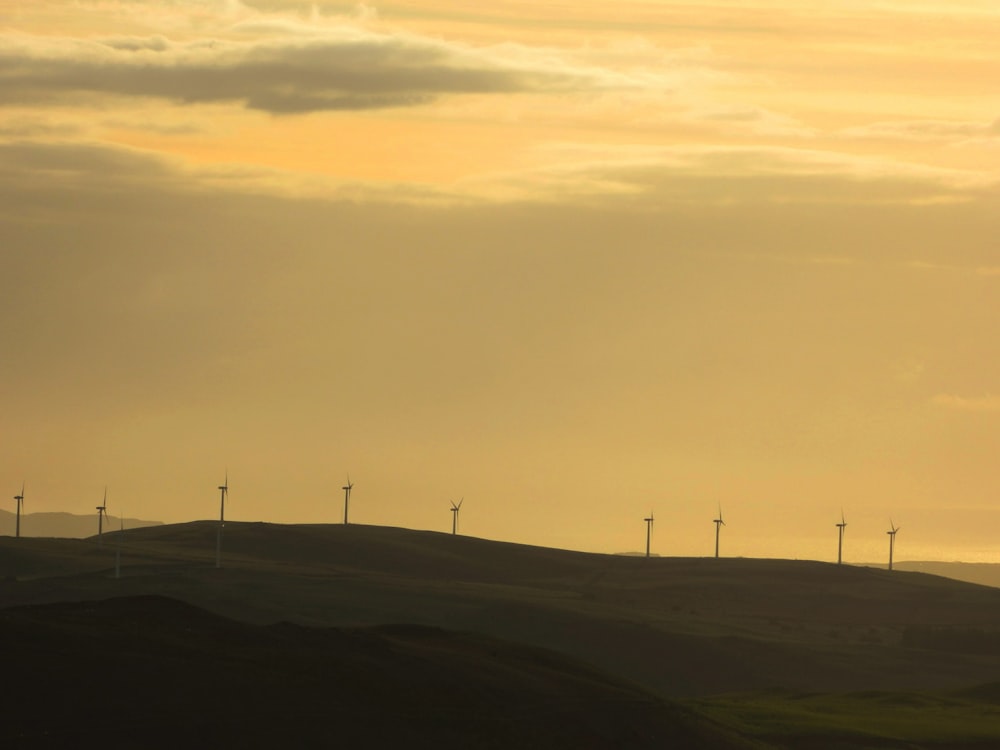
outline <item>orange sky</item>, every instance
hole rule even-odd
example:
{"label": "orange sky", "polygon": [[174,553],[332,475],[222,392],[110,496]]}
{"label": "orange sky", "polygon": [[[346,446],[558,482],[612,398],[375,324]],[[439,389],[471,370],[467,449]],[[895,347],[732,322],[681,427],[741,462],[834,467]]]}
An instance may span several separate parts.
{"label": "orange sky", "polygon": [[1000,432],[1000,281],[999,10],[989,2],[694,2],[457,3],[133,2],[0,2],[0,318],[3,475],[13,497],[25,481],[26,509],[88,512],[108,484],[111,512],[174,521],[214,516],[222,473],[230,471],[233,519],[299,522],[338,521],[346,472],[357,482],[351,516],[358,522],[449,530],[449,501],[464,496],[462,530],[483,537],[610,552],[642,549],[645,514],[655,511],[654,552],[688,555],[711,553],[716,508],[724,507],[723,554],[834,559],[840,509],[847,515],[847,558],[883,560],[890,516],[899,525],[898,558],[1000,560],[997,449]]}

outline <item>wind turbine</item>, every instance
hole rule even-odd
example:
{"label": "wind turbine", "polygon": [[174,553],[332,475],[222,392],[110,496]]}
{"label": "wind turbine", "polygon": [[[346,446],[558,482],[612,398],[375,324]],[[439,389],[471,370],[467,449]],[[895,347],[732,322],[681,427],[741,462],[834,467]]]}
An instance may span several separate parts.
{"label": "wind turbine", "polygon": [[225,502],[228,491],[228,470],[226,470],[224,484],[219,486],[220,494],[220,523],[217,532],[216,563],[216,568],[221,568],[221,563],[222,542],[224,525],[224,514]]}
{"label": "wind turbine", "polygon": [[348,513],[350,493],[354,485],[350,480],[349,474],[348,473],[347,484],[341,488],[345,491],[344,518],[344,525],[348,525]]}
{"label": "wind turbine", "polygon": [[643,519],[647,526],[646,533],[646,558],[650,558],[650,549],[651,531],[654,520],[652,509],[649,516]]}
{"label": "wind turbine", "polygon": [[20,517],[21,515],[24,497],[24,484],[22,481],[22,488],[19,495],[14,496],[16,503],[16,538],[19,538],[20,534]]}
{"label": "wind turbine", "polygon": [[890,518],[890,524],[891,530],[886,532],[890,537],[889,560],[888,570],[891,571],[893,568],[893,559],[895,535],[901,527],[896,527]]}
{"label": "wind turbine", "polygon": [[464,501],[464,496],[457,505],[451,500],[451,510],[453,517],[452,534],[457,535],[458,514],[462,504]]}
{"label": "wind turbine", "polygon": [[96,506],[96,510],[98,511],[99,523],[98,543],[100,547],[102,543],[103,524],[103,520],[107,512],[106,504],[107,488],[106,486],[104,493],[103,501],[101,506]]}
{"label": "wind turbine", "polygon": [[847,524],[842,509],[842,519],[840,523],[835,524],[838,529],[838,558],[837,563],[839,566],[842,562],[842,547],[845,530]]}
{"label": "wind turbine", "polygon": [[725,525],[722,515],[721,504],[719,506],[719,513],[718,518],[713,520],[715,527],[715,558],[718,559],[719,555],[719,540],[720,528]]}

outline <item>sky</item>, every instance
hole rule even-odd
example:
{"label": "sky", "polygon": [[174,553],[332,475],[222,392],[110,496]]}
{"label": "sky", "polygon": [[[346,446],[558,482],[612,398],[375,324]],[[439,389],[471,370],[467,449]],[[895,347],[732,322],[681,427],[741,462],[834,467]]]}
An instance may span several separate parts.
{"label": "sky", "polygon": [[339,523],[344,484],[350,473],[352,522],[451,531],[450,502],[463,498],[460,532],[493,539],[601,552],[637,551],[645,545],[645,515],[654,512],[654,554],[712,555],[715,517],[722,508],[722,555],[836,560],[837,522],[846,517],[845,560],[883,561],[890,522],[899,526],[895,559],[1000,561],[1000,52],[1000,9],[994,1],[765,0],[570,2],[411,0],[374,4],[272,0],[0,0],[0,478],[12,498],[25,484],[25,511],[93,512],[107,486],[110,513],[173,522],[218,517],[218,485],[228,476],[227,519],[289,523]]}

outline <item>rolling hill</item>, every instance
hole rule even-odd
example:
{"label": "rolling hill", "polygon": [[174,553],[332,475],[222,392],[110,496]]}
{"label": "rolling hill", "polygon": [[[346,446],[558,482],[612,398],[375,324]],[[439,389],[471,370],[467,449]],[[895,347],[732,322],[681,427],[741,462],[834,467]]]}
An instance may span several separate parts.
{"label": "rolling hill", "polygon": [[753,747],[711,721],[554,654],[475,635],[410,626],[357,629],[309,629],[283,622],[265,627],[242,624],[163,597],[137,596],[92,602],[43,605],[0,610],[0,640],[20,645],[5,660],[5,681],[19,687],[6,698],[0,740],[4,747],[58,747],[79,746],[173,748],[182,745],[233,747],[329,746],[446,748],[658,748],[666,745],[737,750]]}
{"label": "rolling hill", "polygon": [[[250,627],[265,628],[281,623],[358,632],[399,624],[455,633],[551,652],[557,661],[583,666],[657,700],[701,701],[699,711],[727,694],[785,695],[856,693],[860,691],[953,691],[992,682],[1000,672],[1000,590],[918,573],[800,561],[690,558],[641,558],[581,553],[386,527],[226,523],[222,569],[214,568],[217,523],[197,522],[153,527],[106,535],[102,548],[94,540],[0,539],[0,601],[6,607],[155,596],[183,602]],[[773,727],[758,730],[753,722],[740,725],[744,734],[774,741]],[[114,578],[114,556],[120,548],[122,576]],[[949,745],[903,743],[899,747],[953,747]]]}

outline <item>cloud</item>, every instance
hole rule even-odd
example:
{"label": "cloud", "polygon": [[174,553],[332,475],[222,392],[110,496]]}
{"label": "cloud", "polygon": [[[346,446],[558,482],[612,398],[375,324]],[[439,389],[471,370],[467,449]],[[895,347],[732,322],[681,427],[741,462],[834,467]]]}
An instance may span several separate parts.
{"label": "cloud", "polygon": [[44,118],[22,115],[0,120],[0,138],[12,138],[25,139],[51,137],[67,137],[78,136],[84,132],[84,128],[75,124],[64,122],[57,122]]}
{"label": "cloud", "polygon": [[949,394],[938,394],[932,398],[932,403],[939,406],[960,411],[975,412],[1000,412],[1000,396],[988,395],[970,398]]}
{"label": "cloud", "polygon": [[238,102],[249,108],[280,114],[333,110],[361,110],[417,106],[443,95],[473,93],[562,92],[631,84],[627,76],[569,62],[516,45],[490,48],[476,48],[413,35],[379,33],[352,26],[342,26],[311,35],[297,34],[246,41],[220,39],[177,42],[158,36],[141,38],[117,37],[99,40],[42,37],[20,34],[0,35],[0,104],[66,103],[67,97],[98,94],[131,97],[155,97],[181,103]]}
{"label": "cloud", "polygon": [[98,143],[73,142],[69,143],[22,142],[0,143],[0,181],[15,185],[19,183],[27,188],[35,184],[49,188],[79,185],[96,187],[124,183],[151,183],[180,175],[166,160],[138,150]]}
{"label": "cloud", "polygon": [[387,206],[416,205],[450,205],[479,200],[474,197],[461,198],[455,193],[417,183],[385,184],[356,183],[321,178],[250,164],[195,164],[153,151],[96,141],[13,140],[0,143],[0,221],[37,223],[75,221],[89,212],[95,215],[117,214],[132,202],[186,200],[210,195],[243,196],[289,199],[320,200],[329,205],[341,201]]}
{"label": "cloud", "polygon": [[861,139],[884,139],[920,142],[949,141],[973,139],[985,139],[1000,136],[1000,120],[991,123],[986,122],[930,119],[882,121],[847,129],[841,132],[847,137]]}
{"label": "cloud", "polygon": [[173,122],[163,122],[150,119],[120,118],[110,118],[100,123],[107,128],[137,131],[145,133],[154,133],[164,135],[188,135],[206,132],[206,127],[193,121]]}
{"label": "cloud", "polygon": [[807,138],[816,136],[816,131],[806,126],[796,119],[780,113],[757,107],[729,107],[716,107],[716,108],[694,113],[700,119],[708,123],[732,126],[740,131],[762,136],[770,136],[788,138]]}
{"label": "cloud", "polygon": [[[485,174],[450,184],[399,182],[370,183],[277,169],[249,163],[199,164],[145,150],[95,141],[14,140],[0,144],[0,180],[19,189],[45,188],[70,191],[93,185],[94,189],[115,190],[145,182],[155,189],[175,189],[185,192],[211,190],[393,204],[451,204],[526,203],[573,206],[614,205],[633,211],[662,210],[666,205],[698,211],[771,205],[879,206],[916,206],[970,203],[988,211],[991,176],[807,149],[752,147],[630,147],[581,144],[551,144],[535,152],[540,167]],[[818,262],[844,262],[843,247],[823,246],[808,255]],[[961,270],[987,276],[996,274],[993,266],[976,257],[961,264]],[[946,262],[935,257],[923,262],[937,266]],[[911,257],[903,258],[913,268],[923,267]]]}
{"label": "cloud", "polygon": [[506,198],[534,198],[540,200],[563,200],[567,195],[626,196],[638,207],[643,199],[655,203],[666,201],[707,205],[729,205],[745,203],[902,204],[958,202],[976,197],[996,186],[996,177],[988,173],[934,167],[881,157],[868,157],[814,149],[759,146],[628,146],[561,143],[540,148],[538,161],[546,166],[468,181],[474,190],[492,191]]}

